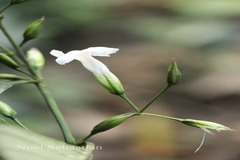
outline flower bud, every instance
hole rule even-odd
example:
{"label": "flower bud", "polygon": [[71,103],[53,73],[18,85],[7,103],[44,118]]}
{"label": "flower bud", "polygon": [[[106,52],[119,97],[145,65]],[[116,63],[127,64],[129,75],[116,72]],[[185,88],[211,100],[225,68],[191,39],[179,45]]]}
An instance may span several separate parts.
{"label": "flower bud", "polygon": [[13,60],[8,56],[2,53],[0,53],[0,63],[1,63],[13,69],[15,69],[19,68],[19,65]]}
{"label": "flower bud", "polygon": [[24,39],[25,42],[31,40],[31,39],[35,39],[39,34],[41,30],[43,24],[44,18],[44,17],[41,18],[35,21],[29,25],[27,26],[26,30],[25,30],[23,35]]}
{"label": "flower bud", "polygon": [[1,101],[0,102],[0,114],[6,117],[8,117],[14,119],[16,118],[17,114],[9,105]]}
{"label": "flower bud", "polygon": [[45,61],[45,60],[41,52],[36,48],[31,48],[31,49],[27,51],[27,59],[31,66],[36,70],[41,70],[43,68]]}
{"label": "flower bud", "polygon": [[135,114],[133,113],[125,113],[127,114],[118,115],[105,120],[100,123],[93,128],[93,130],[92,130],[90,135],[93,135],[98,133],[103,132],[110,129],[115,127],[119,125],[129,118],[133,116]]}
{"label": "flower bud", "polygon": [[189,119],[185,119],[181,121],[183,123],[187,125],[200,128],[205,129],[211,129],[219,131],[223,130],[227,130],[234,131],[228,127],[225,126],[220,124],[208,121],[198,120]]}
{"label": "flower bud", "polygon": [[11,0],[11,4],[19,4],[24,2],[28,0]]}
{"label": "flower bud", "polygon": [[173,85],[177,84],[181,76],[181,72],[179,70],[175,61],[174,60],[168,69],[167,82],[169,85]]}

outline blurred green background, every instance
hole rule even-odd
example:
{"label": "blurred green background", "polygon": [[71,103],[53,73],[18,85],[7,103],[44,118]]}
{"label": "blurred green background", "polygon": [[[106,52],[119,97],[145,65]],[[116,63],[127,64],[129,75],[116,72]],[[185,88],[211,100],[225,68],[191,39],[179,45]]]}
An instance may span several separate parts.
{"label": "blurred green background", "polygon": [[[22,39],[22,34],[27,24],[45,15],[45,25],[39,38],[28,43],[24,48],[24,51],[34,46],[43,52],[46,58],[46,66],[43,73],[50,89],[57,101],[74,135],[79,138],[88,134],[94,125],[107,118],[119,114],[132,111],[129,105],[120,98],[109,93],[98,84],[90,72],[83,68],[79,62],[74,62],[64,66],[59,66],[49,54],[52,49],[57,49],[66,52],[71,50],[97,46],[114,47],[121,49],[118,53],[108,58],[97,58],[108,66],[112,72],[118,76],[123,84],[127,95],[139,106],[144,106],[166,83],[166,72],[173,58],[175,58],[183,75],[179,84],[171,88],[148,109],[149,112],[184,118],[202,119],[217,122],[238,130],[240,122],[239,114],[240,96],[240,4],[239,0],[148,0],[103,0],[99,1],[91,0],[73,0],[69,1],[63,0],[30,0],[23,4],[13,6],[4,13],[4,22],[13,37],[20,43]],[[167,120],[149,117],[135,117],[120,126],[104,133],[97,135],[89,139],[104,150],[94,152],[95,160],[121,160],[125,159],[138,160],[202,160],[206,159],[229,160],[240,160],[240,135],[238,131],[217,133],[213,136],[208,134],[201,150],[194,155],[194,150],[199,146],[203,132],[199,129],[190,127]],[[20,120],[34,131],[49,136],[62,139],[61,133],[46,105],[33,85],[16,86],[0,95],[0,99],[13,107],[18,112]],[[4,37],[0,32],[0,44],[12,48]],[[1,73],[14,72],[1,65]],[[1,0],[1,7],[9,1]]]}

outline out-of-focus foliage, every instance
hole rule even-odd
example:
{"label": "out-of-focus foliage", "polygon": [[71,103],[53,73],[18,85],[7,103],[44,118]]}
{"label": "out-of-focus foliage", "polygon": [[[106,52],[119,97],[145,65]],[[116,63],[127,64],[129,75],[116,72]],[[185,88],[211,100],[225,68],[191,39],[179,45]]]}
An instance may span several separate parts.
{"label": "out-of-focus foliage", "polygon": [[[14,6],[4,13],[4,22],[16,39],[21,43],[22,33],[27,25],[36,19],[45,16],[46,20],[41,34],[39,38],[26,44],[25,49],[35,46],[39,48],[46,57],[46,67],[42,70],[49,87],[54,95],[68,122],[73,133],[80,138],[87,135],[95,125],[107,118],[127,111],[132,111],[130,107],[120,99],[110,94],[97,84],[93,76],[83,68],[79,62],[75,62],[62,67],[56,64],[53,57],[48,57],[50,50],[55,49],[66,51],[77,49],[82,49],[92,46],[98,46],[115,47],[120,49],[119,53],[112,55],[111,59],[105,58],[101,59],[109,68],[112,72],[118,76],[130,98],[139,106],[143,106],[166,84],[167,67],[171,64],[171,59],[175,58],[182,73],[182,80],[167,92],[149,108],[149,113],[152,109],[156,113],[184,118],[203,119],[217,122],[239,130],[240,80],[239,70],[240,50],[239,46],[240,42],[240,0],[103,0],[99,1],[93,0],[30,0],[24,4]],[[105,146],[102,152],[94,152],[96,159],[103,160],[113,159],[118,160],[126,159],[137,160],[153,159],[192,160],[214,159],[223,160],[228,159],[239,160],[239,151],[240,137],[238,132],[216,134],[216,136],[207,136],[205,146],[196,154],[192,154],[201,141],[202,134],[196,129],[165,120],[145,117],[131,119],[126,123],[108,132],[98,135],[89,140]],[[52,136],[61,138],[61,134],[44,102],[33,86],[25,86],[14,87],[1,95],[2,100],[15,108],[24,124],[36,131]],[[11,48],[7,42],[0,32],[0,44],[6,44]],[[1,4],[8,0],[1,0]],[[2,65],[1,69],[6,70]]]}
{"label": "out-of-focus foliage", "polygon": [[[223,1],[223,0],[210,1],[204,0],[176,0],[164,1],[150,0],[146,2],[142,0],[136,1],[115,0],[117,1],[105,0],[97,2],[93,0],[71,0],[71,2],[62,0],[43,0],[39,1],[35,0],[31,0],[23,5],[15,6],[6,13],[6,17],[9,13],[12,17],[9,23],[11,25],[15,23],[19,23],[17,31],[21,30],[21,26],[28,24],[33,19],[42,15],[46,16],[46,23],[43,38],[57,38],[65,36],[69,38],[74,36],[70,41],[73,43],[77,43],[72,40],[76,38],[72,33],[91,37],[100,32],[107,32],[107,30],[113,30],[128,33],[146,40],[181,45],[189,47],[206,47],[239,42],[238,38],[240,29],[240,25],[237,20],[240,14],[240,2],[236,0]],[[51,44],[49,39],[47,45]]]}

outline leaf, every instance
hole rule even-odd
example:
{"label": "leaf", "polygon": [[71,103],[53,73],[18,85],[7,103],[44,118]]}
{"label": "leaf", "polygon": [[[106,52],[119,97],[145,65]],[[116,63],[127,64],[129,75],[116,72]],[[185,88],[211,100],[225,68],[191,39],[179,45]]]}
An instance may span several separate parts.
{"label": "leaf", "polygon": [[15,85],[27,83],[29,83],[29,81],[23,80],[16,81],[10,80],[0,80],[0,94],[7,90],[8,89]]}
{"label": "leaf", "polygon": [[25,130],[21,128],[13,126],[4,125],[0,124],[0,153],[1,157],[5,160],[92,160],[92,152],[94,149],[94,144],[87,142],[87,145],[84,147],[70,145],[65,143],[65,142],[54,139],[34,133],[30,131]]}

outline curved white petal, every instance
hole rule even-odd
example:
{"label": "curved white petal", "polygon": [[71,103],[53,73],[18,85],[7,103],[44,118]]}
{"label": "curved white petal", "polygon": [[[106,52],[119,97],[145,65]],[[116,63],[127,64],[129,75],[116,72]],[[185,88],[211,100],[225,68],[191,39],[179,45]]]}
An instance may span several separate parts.
{"label": "curved white petal", "polygon": [[101,62],[98,60],[94,58],[91,55],[83,54],[77,58],[75,59],[78,60],[79,60],[86,69],[87,69],[97,76],[103,76],[103,74],[104,74],[108,75],[110,72],[106,65]]}
{"label": "curved white petal", "polygon": [[90,47],[81,51],[86,52],[87,52],[91,54],[93,56],[99,56],[106,57],[110,57],[110,54],[114,54],[115,53],[120,49],[116,48],[100,47]]}
{"label": "curved white petal", "polygon": [[53,50],[49,53],[52,55],[56,57],[59,57],[64,55],[65,54],[61,51],[57,50]]}
{"label": "curved white petal", "polygon": [[56,59],[56,62],[61,65],[65,65],[65,64],[70,62],[79,57],[82,56],[83,52],[82,54],[82,51],[74,50],[76,51],[71,51],[66,53],[66,54],[61,56]]}

